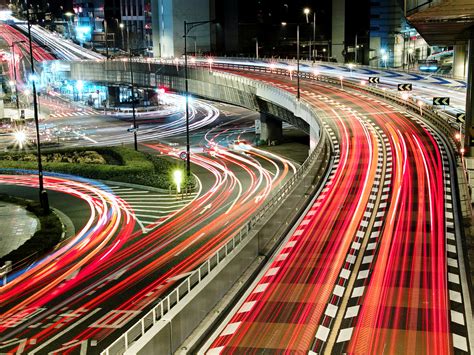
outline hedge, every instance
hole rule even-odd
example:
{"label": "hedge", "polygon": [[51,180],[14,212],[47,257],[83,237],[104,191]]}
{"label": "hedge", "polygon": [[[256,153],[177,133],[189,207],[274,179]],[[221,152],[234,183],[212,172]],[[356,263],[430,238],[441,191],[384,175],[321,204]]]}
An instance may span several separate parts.
{"label": "hedge", "polygon": [[[171,182],[170,170],[173,165],[168,161],[146,153],[138,152],[132,149],[123,147],[102,148],[73,148],[57,150],[41,155],[63,153],[67,153],[89,151],[95,151],[102,155],[108,164],[84,164],[60,162],[43,162],[43,169],[46,171],[62,173],[80,176],[93,179],[107,180],[139,184],[168,189]],[[0,155],[0,168],[24,169],[37,170],[37,162],[13,160],[20,159],[22,153],[6,153]]]}

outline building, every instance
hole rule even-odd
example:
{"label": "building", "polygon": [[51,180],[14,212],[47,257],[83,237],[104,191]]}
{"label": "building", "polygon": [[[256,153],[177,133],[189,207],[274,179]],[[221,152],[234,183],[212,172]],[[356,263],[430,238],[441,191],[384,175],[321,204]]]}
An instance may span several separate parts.
{"label": "building", "polygon": [[[150,51],[153,46],[152,31],[153,33],[152,18],[152,0],[125,0],[120,0],[120,11],[121,23],[124,25],[123,30],[124,41],[128,43],[127,48],[143,51],[150,49]],[[153,0],[155,4],[159,0]]]}
{"label": "building", "polygon": [[392,67],[408,69],[413,66],[419,60],[426,59],[430,54],[430,48],[416,30],[409,25],[404,15],[404,12],[398,0],[379,0],[376,2],[371,2],[370,11],[370,29],[369,33],[370,39],[370,54],[369,52],[370,65],[382,67]]}
{"label": "building", "polygon": [[[180,57],[184,52],[184,22],[209,21],[214,20],[215,10],[214,1],[206,0],[156,0],[152,2],[153,24],[153,56],[166,58],[175,57]],[[188,49],[191,53],[195,51],[202,54],[207,53],[211,51],[211,42],[215,43],[216,37],[213,24],[208,23],[196,27],[190,30],[188,34]]]}

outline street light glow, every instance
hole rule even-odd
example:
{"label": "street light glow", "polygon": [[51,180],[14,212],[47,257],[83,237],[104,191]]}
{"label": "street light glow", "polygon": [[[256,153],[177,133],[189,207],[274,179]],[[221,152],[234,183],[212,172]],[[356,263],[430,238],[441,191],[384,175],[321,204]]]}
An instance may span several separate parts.
{"label": "street light glow", "polygon": [[20,149],[24,148],[23,147],[24,142],[25,143],[27,136],[24,130],[14,131],[13,135],[17,144],[19,145]]}
{"label": "street light glow", "polygon": [[310,9],[308,8],[304,8],[304,14],[307,15],[310,13]]}
{"label": "street light glow", "polygon": [[173,179],[176,185],[177,191],[177,193],[180,193],[181,191],[182,175],[182,171],[180,170],[175,170],[173,173]]}
{"label": "street light glow", "polygon": [[120,23],[119,26],[122,30],[125,26],[123,23]]}

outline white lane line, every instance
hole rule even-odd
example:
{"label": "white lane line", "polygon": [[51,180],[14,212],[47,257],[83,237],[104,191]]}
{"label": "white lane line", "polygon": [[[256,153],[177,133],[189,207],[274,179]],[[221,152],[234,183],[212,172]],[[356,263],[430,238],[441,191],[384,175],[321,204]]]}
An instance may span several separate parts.
{"label": "white lane line", "polygon": [[91,317],[101,310],[101,308],[97,308],[87,314],[84,314],[84,316],[76,322],[61,332],[58,333],[54,336],[50,338],[39,346],[30,352],[28,353],[32,355],[36,353],[47,346],[66,333],[70,332],[71,330]]}

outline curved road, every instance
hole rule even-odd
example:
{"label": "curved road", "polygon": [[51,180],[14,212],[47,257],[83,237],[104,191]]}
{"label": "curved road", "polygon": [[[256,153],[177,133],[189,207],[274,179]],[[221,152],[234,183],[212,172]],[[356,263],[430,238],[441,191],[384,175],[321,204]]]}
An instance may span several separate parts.
{"label": "curved road", "polygon": [[[329,181],[269,265],[249,290],[208,347],[208,354],[279,352],[350,353],[451,353],[469,351],[466,323],[472,321],[465,307],[469,302],[462,290],[456,239],[454,215],[448,154],[443,142],[433,129],[396,107],[356,91],[349,91],[302,80],[302,97],[316,107],[334,139],[336,157]],[[239,73],[294,92],[294,83],[286,77]]]}

